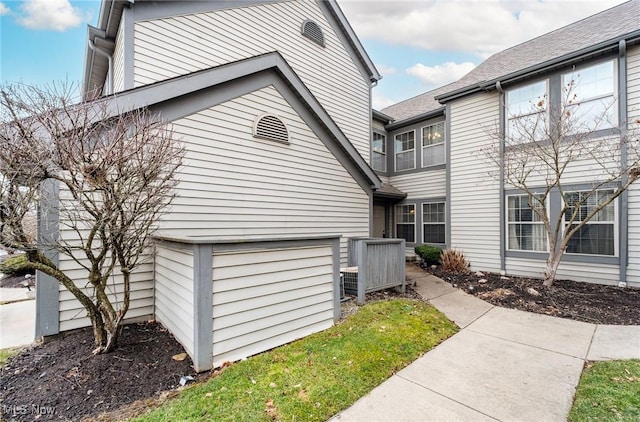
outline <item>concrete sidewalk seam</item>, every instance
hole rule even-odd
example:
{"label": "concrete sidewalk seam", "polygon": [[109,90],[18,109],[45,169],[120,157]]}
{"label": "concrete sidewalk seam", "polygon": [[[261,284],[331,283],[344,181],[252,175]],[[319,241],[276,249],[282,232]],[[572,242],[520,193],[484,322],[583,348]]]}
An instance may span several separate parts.
{"label": "concrete sidewalk seam", "polygon": [[439,396],[447,399],[475,412],[497,421],[502,421],[486,413],[472,407],[453,398],[443,394],[426,386],[416,382],[401,375],[396,374],[394,375],[398,377],[417,386],[422,389],[427,390]]}
{"label": "concrete sidewalk seam", "polygon": [[[470,332],[488,337],[497,339],[511,343],[532,348],[535,349],[560,355],[585,361],[591,346],[591,344],[587,350],[587,352],[584,357],[576,356],[566,353],[537,346],[525,343],[520,342],[507,338],[499,336],[489,334],[466,327],[464,330]],[[595,332],[595,326],[594,328],[594,334]]]}
{"label": "concrete sidewalk seam", "polygon": [[[495,308],[495,305],[490,305],[492,306],[469,323],[463,327],[459,327],[461,331],[466,329],[471,326],[474,322],[478,321],[479,319],[483,317],[488,313]],[[469,296],[474,297],[476,296],[469,295]]]}

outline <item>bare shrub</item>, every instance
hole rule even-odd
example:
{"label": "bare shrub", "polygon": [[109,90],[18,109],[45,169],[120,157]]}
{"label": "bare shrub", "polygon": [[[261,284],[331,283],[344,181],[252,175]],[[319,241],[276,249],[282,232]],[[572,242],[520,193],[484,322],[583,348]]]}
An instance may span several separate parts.
{"label": "bare shrub", "polygon": [[465,273],[469,272],[469,262],[464,255],[462,251],[455,249],[447,249],[443,251],[440,260],[442,265],[442,269],[449,272],[458,273]]}

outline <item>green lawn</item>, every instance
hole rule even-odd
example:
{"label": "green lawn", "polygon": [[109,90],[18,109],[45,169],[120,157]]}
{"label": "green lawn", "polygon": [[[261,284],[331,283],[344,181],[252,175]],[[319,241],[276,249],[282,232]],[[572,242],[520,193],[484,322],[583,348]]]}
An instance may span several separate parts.
{"label": "green lawn", "polygon": [[569,416],[570,422],[603,421],[640,421],[640,360],[626,360],[624,361],[610,361],[593,363],[585,369],[578,387],[573,407]]}
{"label": "green lawn", "polygon": [[136,420],[145,421],[206,420],[227,421],[323,421],[349,406],[393,374],[456,332],[458,328],[434,308],[423,302],[397,299],[368,304],[337,326],[230,366],[218,376],[204,383],[185,389],[177,398],[169,400],[160,407],[149,411]]}
{"label": "green lawn", "polygon": [[16,355],[20,350],[20,348],[7,348],[5,349],[0,349],[0,368],[4,366],[9,358],[12,356]]}

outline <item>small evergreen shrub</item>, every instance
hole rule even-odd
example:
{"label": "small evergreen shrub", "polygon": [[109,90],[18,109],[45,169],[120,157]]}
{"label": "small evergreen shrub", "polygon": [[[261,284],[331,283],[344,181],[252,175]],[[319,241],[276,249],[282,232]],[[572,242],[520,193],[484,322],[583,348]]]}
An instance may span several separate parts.
{"label": "small evergreen shrub", "polygon": [[440,258],[442,253],[442,249],[434,246],[426,245],[419,245],[414,248],[415,253],[422,258],[425,263],[429,266],[434,265],[438,265],[440,262]]}
{"label": "small evergreen shrub", "polygon": [[0,272],[8,275],[17,276],[22,276],[34,272],[23,267],[26,262],[26,257],[23,253],[19,255],[12,256],[3,261],[0,265]]}
{"label": "small evergreen shrub", "polygon": [[462,251],[454,249],[448,249],[443,251],[441,257],[442,269],[449,272],[456,273],[467,273],[469,270],[469,262],[464,255]]}

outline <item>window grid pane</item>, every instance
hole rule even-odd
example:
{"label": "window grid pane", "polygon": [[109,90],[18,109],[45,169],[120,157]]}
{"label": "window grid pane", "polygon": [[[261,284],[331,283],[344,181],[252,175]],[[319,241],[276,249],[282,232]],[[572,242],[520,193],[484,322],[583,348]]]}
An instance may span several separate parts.
{"label": "window grid pane", "polygon": [[436,202],[434,203],[422,203],[423,211],[423,243],[433,243],[442,244],[446,243],[445,202]]}
{"label": "window grid pane", "polygon": [[[595,215],[580,229],[576,232],[568,242],[567,253],[605,255],[614,256],[615,252],[616,237],[615,232],[615,223],[616,215],[614,202],[611,202]],[[601,204],[608,200],[613,194],[613,190],[601,190],[589,195],[588,191],[569,192],[565,194],[565,203],[569,207],[564,217],[565,224],[569,224],[572,214],[577,210],[576,222],[584,220]],[[573,229],[577,224],[572,224]]]}
{"label": "window grid pane", "polygon": [[562,75],[563,93],[566,102],[567,112],[572,116],[567,129],[570,133],[585,132],[617,126],[618,122],[615,95],[616,90],[615,69],[615,61],[612,60]]}
{"label": "window grid pane", "polygon": [[528,195],[513,195],[507,197],[508,238],[508,249],[513,250],[542,251],[547,251],[547,236],[545,228],[539,216],[533,209],[543,210],[543,206],[538,201],[534,201],[534,205],[530,207]]}
{"label": "window grid pane", "polygon": [[386,172],[386,136],[382,134],[374,132],[372,140],[372,168],[377,171]]}
{"label": "window grid pane", "polygon": [[545,128],[547,104],[547,84],[545,80],[527,85],[507,91],[507,109],[506,113],[507,117],[506,127],[507,137],[507,144],[519,144],[544,139],[545,135]]}
{"label": "window grid pane", "polygon": [[396,171],[406,170],[415,168],[415,136],[413,131],[395,135],[395,167]]}
{"label": "window grid pane", "polygon": [[396,205],[396,236],[399,238],[404,238],[406,242],[413,243],[415,242],[415,205]]}

